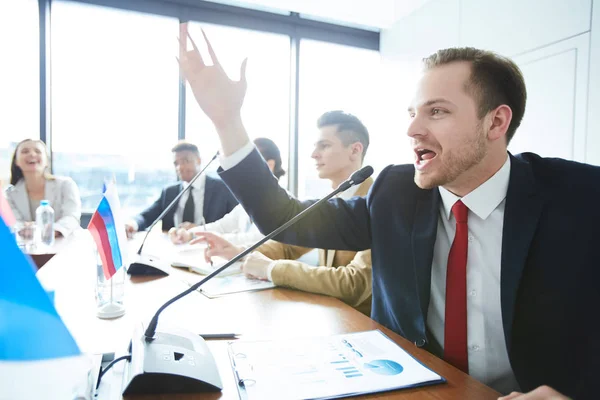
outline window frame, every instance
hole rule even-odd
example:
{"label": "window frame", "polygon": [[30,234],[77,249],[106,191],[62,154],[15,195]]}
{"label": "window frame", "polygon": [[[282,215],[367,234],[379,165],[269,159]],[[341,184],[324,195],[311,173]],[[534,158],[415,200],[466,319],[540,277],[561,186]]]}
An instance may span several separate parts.
{"label": "window frame", "polygon": [[[345,26],[304,18],[300,14],[293,12],[288,14],[258,10],[200,0],[129,0],[125,3],[121,0],[63,0],[124,10],[167,16],[178,18],[180,22],[193,21],[288,35],[290,40],[290,97],[288,167],[288,190],[296,196],[298,192],[298,140],[300,41],[304,39],[314,40],[379,51],[380,32]],[[46,143],[49,150],[50,163],[52,161],[51,86],[50,77],[51,41],[50,32],[52,0],[38,0],[39,12],[40,55],[39,59],[40,73],[39,77],[40,87],[40,139]],[[174,78],[174,83],[179,87],[178,123],[177,139],[186,139],[185,124],[186,86]]]}

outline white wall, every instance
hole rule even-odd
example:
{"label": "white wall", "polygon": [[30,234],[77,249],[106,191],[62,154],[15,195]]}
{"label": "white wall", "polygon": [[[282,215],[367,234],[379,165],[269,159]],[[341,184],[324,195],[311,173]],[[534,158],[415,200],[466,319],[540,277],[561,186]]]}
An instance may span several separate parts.
{"label": "white wall", "polygon": [[600,120],[599,116],[600,106],[600,0],[595,0],[593,5],[592,26],[590,41],[590,61],[589,65],[588,94],[587,110],[588,114],[586,132],[586,161],[593,164],[600,165]]}
{"label": "white wall", "polygon": [[[532,151],[544,156],[556,156],[600,165],[600,122],[592,112],[600,108],[600,0],[594,0],[597,6],[592,8],[592,0],[506,0],[499,2],[492,0],[432,0],[410,15],[398,21],[391,29],[383,31],[381,35],[381,54],[391,81],[388,93],[405,92],[416,80],[418,72],[415,68],[421,58],[440,48],[456,46],[471,46],[495,51],[514,59],[523,71],[528,91],[528,101],[524,120],[509,148],[512,152]],[[389,152],[382,156],[389,162],[405,162]],[[407,102],[397,110],[405,112]],[[401,128],[406,129],[407,122],[401,122]]]}

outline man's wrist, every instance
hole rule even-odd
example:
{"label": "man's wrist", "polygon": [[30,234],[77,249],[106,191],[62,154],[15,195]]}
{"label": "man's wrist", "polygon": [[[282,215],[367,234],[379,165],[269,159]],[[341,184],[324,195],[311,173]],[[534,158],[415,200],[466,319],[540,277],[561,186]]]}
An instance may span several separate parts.
{"label": "man's wrist", "polygon": [[225,118],[218,122],[214,122],[215,127],[220,138],[222,147],[222,156],[227,157],[234,153],[246,145],[250,140],[247,134],[240,114],[235,115],[227,118]]}
{"label": "man's wrist", "polygon": [[268,265],[267,270],[266,276],[269,281],[273,282],[272,273],[277,263],[277,260],[274,260]]}

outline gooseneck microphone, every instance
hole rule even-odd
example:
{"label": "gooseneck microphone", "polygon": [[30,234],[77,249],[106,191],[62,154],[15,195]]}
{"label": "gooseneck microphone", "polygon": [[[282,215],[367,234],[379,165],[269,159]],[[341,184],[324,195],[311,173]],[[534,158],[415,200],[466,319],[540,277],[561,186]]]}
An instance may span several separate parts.
{"label": "gooseneck microphone", "polygon": [[317,201],[284,224],[267,235],[248,248],[237,255],[221,267],[217,269],[206,277],[178,295],[168,301],[158,309],[147,328],[145,334],[146,341],[151,341],[154,337],[160,313],[170,305],[176,301],[197,289],[227,268],[247,255],[264,243],[280,233],[303,218],[321,204],[329,199],[353,186],[358,185],[372,175],[374,169],[370,166],[366,166],[352,174],[350,178],[340,184],[336,189],[326,196]]}
{"label": "gooseneck microphone", "polygon": [[217,150],[217,152],[206,165],[206,166],[193,177],[187,186],[180,191],[179,193],[163,211],[152,223],[148,228],[141,244],[137,252],[137,256],[127,269],[127,273],[133,276],[140,275],[168,275],[168,263],[163,262],[157,257],[149,255],[142,255],[142,251],[145,243],[153,227],[178,203],[180,198],[188,191],[192,188],[193,184],[204,172],[217,157],[219,153]]}
{"label": "gooseneck microphone", "polygon": [[[130,367],[127,373],[127,383],[123,394],[202,392],[222,390],[222,386],[214,358],[202,338],[188,331],[161,328],[157,333],[157,327],[160,314],[169,306],[186,295],[193,292],[233,264],[241,259],[261,245],[305,217],[322,203],[353,186],[360,184],[373,173],[373,167],[366,166],[356,172],[347,180],[342,183],[331,193],[317,201],[284,224],[270,233],[250,247],[237,255],[225,264],[198,282],[166,302],[157,311],[144,332],[141,323],[136,329],[131,345],[131,358]],[[179,360],[194,359],[195,366],[191,368],[188,364],[179,362],[172,366],[171,356]]]}

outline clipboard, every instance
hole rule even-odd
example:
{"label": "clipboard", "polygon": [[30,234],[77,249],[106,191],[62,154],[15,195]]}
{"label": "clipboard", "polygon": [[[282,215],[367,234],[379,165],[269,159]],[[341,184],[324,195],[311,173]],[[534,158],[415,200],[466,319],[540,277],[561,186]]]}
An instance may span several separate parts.
{"label": "clipboard", "polygon": [[282,400],[331,399],[362,395],[444,383],[446,380],[411,356],[379,330],[321,337],[284,339],[275,341],[237,341],[228,343],[228,352],[239,395],[242,400],[260,400],[268,398],[275,398]]}

